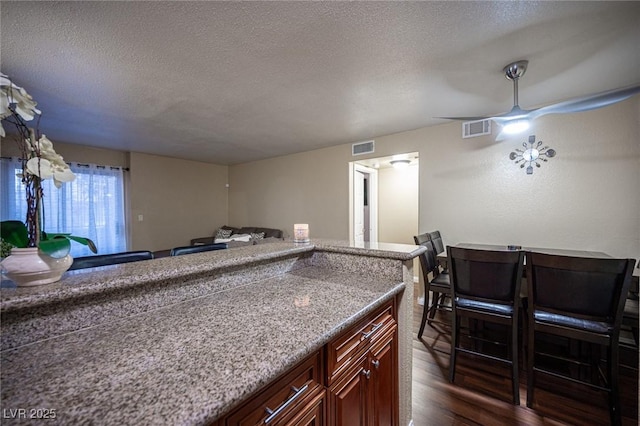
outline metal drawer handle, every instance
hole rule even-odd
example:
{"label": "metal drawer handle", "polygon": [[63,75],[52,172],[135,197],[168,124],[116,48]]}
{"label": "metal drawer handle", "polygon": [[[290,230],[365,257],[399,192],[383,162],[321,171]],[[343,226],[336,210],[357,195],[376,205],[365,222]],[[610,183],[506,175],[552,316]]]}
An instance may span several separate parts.
{"label": "metal drawer handle", "polygon": [[363,375],[368,379],[370,379],[371,374],[371,370],[367,370],[363,369],[361,373]]}
{"label": "metal drawer handle", "polygon": [[373,362],[372,360],[372,365],[377,369],[378,369],[380,365],[380,361],[378,360],[374,360]]}
{"label": "metal drawer handle", "polygon": [[370,338],[383,324],[383,322],[379,322],[381,323],[374,324],[372,328],[369,332],[362,332],[362,340],[365,340]]}
{"label": "metal drawer handle", "polygon": [[270,415],[264,420],[264,424],[268,424],[292,403],[292,402],[306,391],[308,387],[308,384],[304,384],[301,388],[297,388],[293,386],[291,388],[295,393],[290,397],[282,404],[277,408],[274,411],[267,407],[265,407],[265,411]]}

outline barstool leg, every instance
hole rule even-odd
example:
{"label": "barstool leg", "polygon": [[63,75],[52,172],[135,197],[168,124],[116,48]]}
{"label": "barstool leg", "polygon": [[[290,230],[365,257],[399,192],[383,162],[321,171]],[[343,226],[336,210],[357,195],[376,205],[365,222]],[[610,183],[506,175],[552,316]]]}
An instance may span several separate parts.
{"label": "barstool leg", "polygon": [[519,367],[518,356],[518,320],[517,316],[512,320],[511,333],[511,346],[512,378],[513,403],[520,406],[519,387],[519,376],[518,371]]}
{"label": "barstool leg", "polygon": [[613,338],[610,347],[607,349],[608,355],[607,363],[609,367],[610,395],[610,409],[611,423],[613,426],[617,426],[621,425],[621,409],[619,397],[619,379],[618,375],[619,369],[619,354],[617,340],[618,342],[617,335],[614,343]]}
{"label": "barstool leg", "polygon": [[528,337],[527,360],[527,407],[532,408],[535,383],[534,362],[535,353],[534,342],[535,339],[534,324],[530,323],[527,326]]}
{"label": "barstool leg", "polygon": [[[432,302],[429,308],[430,312],[429,315],[429,319],[433,319],[435,315],[436,309],[437,311],[440,295],[441,294],[437,292],[433,292]],[[429,321],[430,325],[431,321]]]}
{"label": "barstool leg", "polygon": [[452,322],[451,327],[452,331],[451,348],[450,355],[449,378],[450,382],[454,384],[455,376],[455,368],[457,352],[456,348],[458,347],[459,341],[459,321],[456,314],[455,309],[452,313]]}
{"label": "barstool leg", "polygon": [[421,321],[421,325],[418,334],[418,339],[421,339],[423,335],[428,316],[428,312],[430,309],[430,305],[429,301],[430,295],[430,283],[427,281],[425,281],[424,286],[424,300],[423,313]]}

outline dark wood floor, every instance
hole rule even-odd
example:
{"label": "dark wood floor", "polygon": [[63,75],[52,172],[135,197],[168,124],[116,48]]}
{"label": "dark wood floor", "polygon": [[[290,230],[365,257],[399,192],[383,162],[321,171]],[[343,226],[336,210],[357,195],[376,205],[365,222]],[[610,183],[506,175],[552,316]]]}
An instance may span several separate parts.
{"label": "dark wood floor", "polygon": [[[426,327],[422,341],[416,339],[422,313],[422,306],[414,304],[413,376],[413,418],[415,426],[471,425],[609,425],[607,396],[604,392],[594,391],[583,386],[568,384],[564,381],[556,383],[538,378],[533,409],[526,408],[526,374],[520,369],[520,406],[511,404],[511,386],[509,369],[499,365],[491,365],[485,360],[462,354],[458,356],[455,385],[448,382],[450,343],[450,330],[446,315],[437,315],[445,324]],[[638,351],[627,349],[623,354],[625,362],[633,368],[621,367],[621,396],[623,425],[638,425]]]}

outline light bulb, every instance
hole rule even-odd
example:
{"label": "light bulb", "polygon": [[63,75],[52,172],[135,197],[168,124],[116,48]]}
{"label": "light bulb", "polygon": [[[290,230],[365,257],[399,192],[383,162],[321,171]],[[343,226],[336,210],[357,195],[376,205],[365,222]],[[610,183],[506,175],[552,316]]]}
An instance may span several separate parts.
{"label": "light bulb", "polygon": [[511,121],[504,125],[502,131],[506,134],[517,134],[525,131],[529,129],[530,125],[529,121],[524,119],[520,119],[522,120],[517,120]]}

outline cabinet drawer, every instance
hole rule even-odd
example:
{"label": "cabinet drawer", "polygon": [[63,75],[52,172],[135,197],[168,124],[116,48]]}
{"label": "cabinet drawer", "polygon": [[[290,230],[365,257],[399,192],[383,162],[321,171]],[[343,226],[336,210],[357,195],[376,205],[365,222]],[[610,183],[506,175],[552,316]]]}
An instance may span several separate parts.
{"label": "cabinet drawer", "polygon": [[374,344],[390,329],[396,325],[394,303],[391,301],[350,328],[327,345],[327,385],[331,385],[336,378],[344,369],[348,367],[350,361],[356,359],[366,350]]}
{"label": "cabinet drawer", "polygon": [[236,426],[273,425],[281,423],[284,418],[288,417],[292,410],[297,410],[324,389],[321,384],[322,372],[322,353],[318,351],[290,370],[286,374],[269,385],[230,414],[225,417],[223,424],[227,426]]}
{"label": "cabinet drawer", "polygon": [[323,386],[319,386],[317,392],[308,396],[299,406],[296,410],[291,412],[287,417],[272,426],[324,426],[326,422],[326,404],[327,406],[326,390]]}

